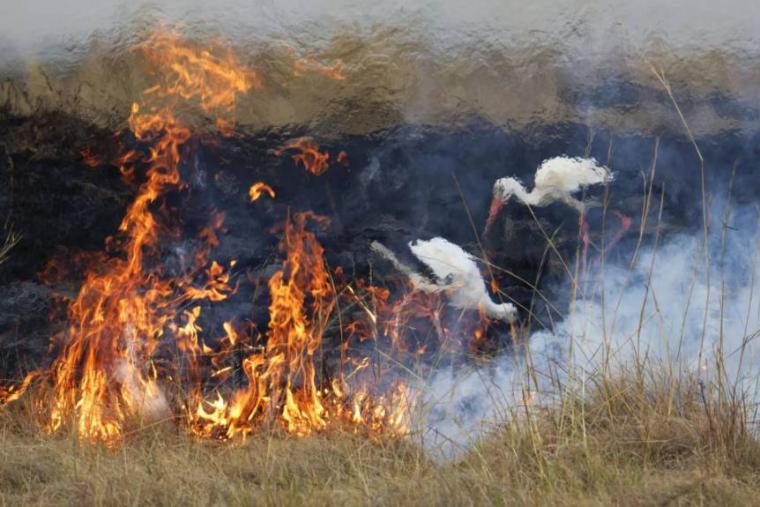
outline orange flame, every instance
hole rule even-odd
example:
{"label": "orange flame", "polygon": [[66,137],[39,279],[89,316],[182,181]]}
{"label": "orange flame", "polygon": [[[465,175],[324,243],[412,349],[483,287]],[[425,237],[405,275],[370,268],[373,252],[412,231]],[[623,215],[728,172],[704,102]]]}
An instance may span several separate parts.
{"label": "orange flame", "polygon": [[276,195],[274,190],[270,186],[265,183],[261,182],[255,182],[249,189],[249,198],[251,203],[257,200],[265,193],[274,199]]}
{"label": "orange flame", "polygon": [[289,140],[286,144],[275,151],[275,156],[281,156],[285,151],[294,150],[297,152],[292,155],[292,159],[297,163],[302,164],[305,169],[311,173],[318,176],[326,172],[329,166],[329,160],[330,156],[329,152],[319,152],[319,146],[311,138],[305,137]]}
{"label": "orange flame", "polygon": [[[204,290],[192,287],[194,269],[179,279],[163,279],[159,270],[146,270],[146,262],[157,255],[161,236],[169,231],[152,209],[164,193],[181,186],[180,167],[183,149],[190,137],[190,130],[182,125],[169,106],[147,108],[134,103],[128,124],[136,139],[152,145],[146,158],[130,150],[122,158],[122,174],[133,176],[139,163],[147,166],[146,179],[119,226],[123,239],[119,244],[123,257],[115,257],[103,265],[94,266],[87,274],[78,295],[69,308],[71,324],[67,332],[68,341],[49,371],[52,403],[48,426],[49,431],[57,431],[72,418],[80,438],[112,444],[120,439],[126,424],[133,419],[163,417],[169,410],[157,380],[156,368],[151,359],[176,312],[176,305],[184,299],[222,300],[226,297],[228,278],[218,264],[212,264],[207,273],[209,281]],[[220,58],[182,42],[175,34],[153,36],[144,49],[149,60],[155,62],[160,82],[145,93],[171,98],[198,99],[204,110],[232,110],[237,96],[253,87],[255,75],[241,67],[230,53],[225,52]],[[178,340],[194,350],[198,350],[196,321],[200,308],[185,313],[188,321],[178,334]]]}

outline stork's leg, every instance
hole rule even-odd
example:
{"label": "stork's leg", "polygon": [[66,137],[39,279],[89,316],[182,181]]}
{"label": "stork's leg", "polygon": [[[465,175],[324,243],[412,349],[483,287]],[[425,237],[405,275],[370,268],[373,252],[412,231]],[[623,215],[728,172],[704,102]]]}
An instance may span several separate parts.
{"label": "stork's leg", "polygon": [[585,278],[586,269],[587,265],[588,253],[590,242],[590,238],[589,227],[588,223],[585,219],[584,214],[581,214],[580,217],[579,230],[580,228],[580,237],[582,244],[581,272],[581,278]]}
{"label": "stork's leg", "polygon": [[611,247],[621,239],[630,228],[632,222],[632,218],[616,210],[615,213],[618,218],[620,222],[620,226],[613,237],[608,246],[609,249]]}
{"label": "stork's leg", "polygon": [[606,245],[604,250],[594,261],[594,267],[601,265],[601,255],[603,255],[613,247],[616,243],[620,241],[625,234],[631,227],[632,218],[618,211],[613,211],[620,223],[620,225],[610,240]]}
{"label": "stork's leg", "polygon": [[586,207],[583,202],[568,195],[563,195],[559,199],[577,210],[579,214],[579,238],[582,243],[582,252],[581,261],[580,278],[584,278],[586,270],[588,253],[590,242],[589,226],[585,219],[585,213]]}

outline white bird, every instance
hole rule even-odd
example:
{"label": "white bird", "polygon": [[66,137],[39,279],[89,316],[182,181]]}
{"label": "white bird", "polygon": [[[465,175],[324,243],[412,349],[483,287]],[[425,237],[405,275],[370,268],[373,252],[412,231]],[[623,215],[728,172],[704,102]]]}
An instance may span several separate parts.
{"label": "white bird", "polygon": [[486,231],[490,227],[501,209],[513,195],[524,204],[531,206],[542,207],[558,201],[563,202],[577,210],[581,214],[591,203],[578,200],[571,195],[588,186],[607,183],[613,180],[612,174],[606,167],[598,165],[597,161],[592,158],[567,157],[562,156],[545,160],[536,171],[533,190],[528,192],[519,180],[511,177],[498,179],[493,185],[493,197],[486,225]]}
{"label": "white bird", "polygon": [[409,243],[409,247],[414,255],[431,269],[436,279],[434,283],[429,282],[421,275],[399,261],[393,253],[383,245],[377,242],[372,243],[371,248],[387,259],[400,271],[409,277],[416,289],[430,293],[444,292],[448,297],[449,305],[464,310],[481,310],[490,318],[512,322],[517,318],[517,309],[510,303],[498,304],[491,300],[484,281],[473,256],[458,246],[438,236],[427,241],[417,240]]}

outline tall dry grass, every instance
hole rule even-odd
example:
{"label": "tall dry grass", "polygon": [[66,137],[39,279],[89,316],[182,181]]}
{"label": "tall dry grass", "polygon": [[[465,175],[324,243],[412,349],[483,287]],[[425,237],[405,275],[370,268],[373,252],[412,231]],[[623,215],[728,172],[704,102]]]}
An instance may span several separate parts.
{"label": "tall dry grass", "polygon": [[3,228],[2,237],[0,240],[0,264],[4,263],[8,258],[12,249],[17,245],[21,238],[13,229],[12,225],[6,224]]}

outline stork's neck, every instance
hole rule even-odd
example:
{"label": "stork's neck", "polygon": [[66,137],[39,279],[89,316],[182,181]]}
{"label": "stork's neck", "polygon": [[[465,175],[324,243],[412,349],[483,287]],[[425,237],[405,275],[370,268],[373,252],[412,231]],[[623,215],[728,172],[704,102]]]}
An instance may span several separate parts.
{"label": "stork's neck", "polygon": [[511,190],[515,197],[525,204],[532,206],[538,206],[544,194],[539,189],[535,188],[529,193],[520,182],[516,180],[511,180]]}

